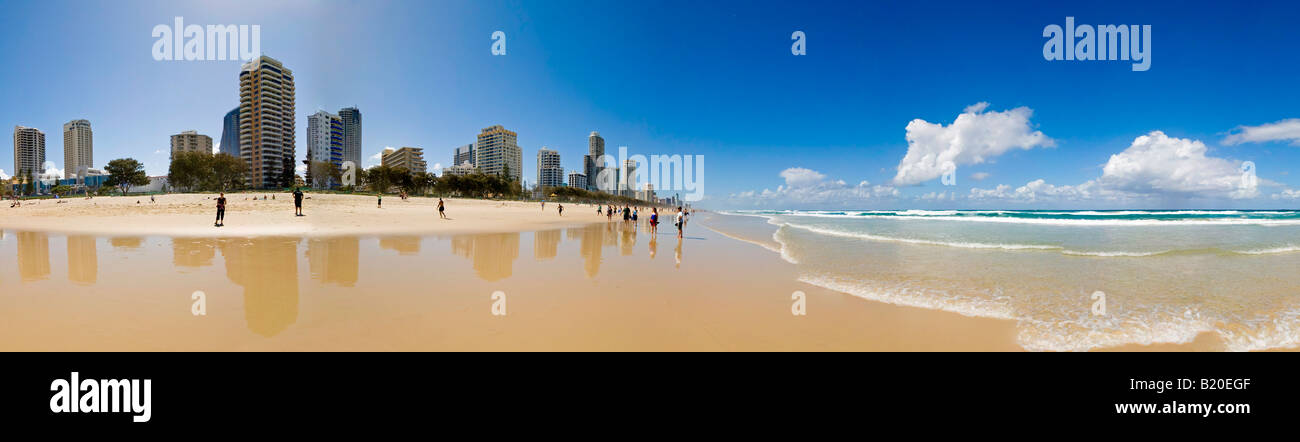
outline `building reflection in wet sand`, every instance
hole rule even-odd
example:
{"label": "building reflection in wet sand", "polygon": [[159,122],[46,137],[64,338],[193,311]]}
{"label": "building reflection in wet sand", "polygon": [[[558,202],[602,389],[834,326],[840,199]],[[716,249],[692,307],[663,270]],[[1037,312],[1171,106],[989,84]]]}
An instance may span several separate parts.
{"label": "building reflection in wet sand", "polygon": [[172,238],[173,252],[173,265],[180,267],[198,268],[212,265],[212,261],[215,256],[217,241],[216,239],[192,238]]}
{"label": "building reflection in wet sand", "polygon": [[78,235],[69,235],[67,239],[67,255],[69,280],[81,284],[93,284],[97,282],[97,271],[98,267],[96,238],[92,236]]}
{"label": "building reflection in wet sand", "polygon": [[393,236],[389,237],[380,237],[379,244],[382,249],[392,250],[403,256],[411,256],[419,254],[420,248],[421,238],[417,236]]}
{"label": "building reflection in wet sand", "polygon": [[17,241],[18,268],[22,281],[30,282],[49,278],[50,271],[48,234],[40,232],[17,232]]}
{"label": "building reflection in wet sand", "polygon": [[534,247],[533,245],[534,256],[537,261],[541,261],[553,259],[557,256],[562,234],[561,230],[538,231],[533,233],[534,237]]}
{"label": "building reflection in wet sand", "polygon": [[486,281],[497,281],[509,277],[513,271],[513,262],[519,257],[520,239],[520,232],[508,233],[476,234],[460,235],[454,236],[451,241],[452,252],[457,255],[471,259],[474,270],[479,277]]}
{"label": "building reflection in wet sand", "polygon": [[266,337],[272,337],[284,331],[297,320],[299,299],[298,274],[298,239],[284,238],[222,239],[219,246],[226,263],[226,271],[228,279],[244,288],[244,302],[245,318],[250,331]]}
{"label": "building reflection in wet sand", "polygon": [[588,279],[593,278],[598,274],[602,258],[602,249],[604,244],[605,238],[606,225],[598,224],[592,224],[585,227],[581,228],[582,235],[580,245],[580,253],[584,261],[584,270]]}
{"label": "building reflection in wet sand", "polygon": [[[359,271],[359,237],[334,237],[330,238],[309,239],[307,246],[307,258],[312,278],[327,284],[334,284],[344,287],[353,287],[357,282]],[[418,250],[418,241],[415,248]]]}
{"label": "building reflection in wet sand", "polygon": [[143,238],[137,237],[114,237],[110,239],[110,243],[114,248],[131,249],[137,249],[143,244]]}

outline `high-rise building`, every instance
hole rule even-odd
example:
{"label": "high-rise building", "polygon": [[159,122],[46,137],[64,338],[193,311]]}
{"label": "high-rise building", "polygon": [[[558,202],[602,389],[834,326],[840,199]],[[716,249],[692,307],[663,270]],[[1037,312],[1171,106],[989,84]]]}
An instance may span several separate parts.
{"label": "high-rise building", "polygon": [[423,157],[421,148],[409,147],[403,147],[398,149],[385,149],[381,157],[381,164],[386,167],[403,168],[412,173],[423,172],[427,172],[427,164]]}
{"label": "high-rise building", "polygon": [[249,166],[249,186],[256,188],[266,188],[279,187],[286,167],[294,168],[295,148],[295,85],[292,71],[284,67],[282,63],[268,56],[262,56],[242,65],[240,75],[240,156]]}
{"label": "high-rise building", "polygon": [[69,178],[75,173],[79,179],[93,166],[93,136],[90,121],[82,119],[67,122],[63,127],[64,149],[64,177]]}
{"label": "high-rise building", "polygon": [[465,163],[448,167],[442,169],[442,176],[462,176],[474,174],[479,172],[477,168],[471,164]]}
{"label": "high-rise building", "polygon": [[357,107],[348,107],[340,110],[338,114],[342,121],[343,125],[343,161],[351,161],[355,167],[360,168],[362,164],[362,117],[361,113]]}
{"label": "high-rise building", "polygon": [[307,178],[315,186],[319,188],[327,187],[329,183],[329,176],[319,180],[312,178],[315,174],[328,172],[326,170],[318,170],[318,166],[323,163],[342,167],[344,153],[343,124],[341,117],[324,111],[319,111],[308,117],[307,157],[305,161],[307,165]]}
{"label": "high-rise building", "polygon": [[564,173],[561,165],[560,154],[556,151],[543,147],[538,151],[537,158],[537,184],[539,188],[558,187],[564,184]]}
{"label": "high-rise building", "polygon": [[223,129],[219,147],[219,153],[227,154],[237,158],[240,158],[240,147],[239,143],[240,133],[239,107],[236,107],[227,113],[223,120]]}
{"label": "high-rise building", "polygon": [[522,172],[522,152],[517,143],[517,136],[515,132],[504,129],[500,124],[483,129],[477,137],[475,157],[476,157],[475,166],[483,173],[491,175],[506,175],[510,179],[516,182],[521,182]]}
{"label": "high-rise building", "polygon": [[592,131],[589,135],[589,150],[588,154],[584,156],[584,173],[587,178],[588,186],[590,190],[612,190],[610,189],[598,189],[598,181],[600,172],[605,168],[601,158],[605,153],[605,141],[597,131]]}
{"label": "high-rise building", "polygon": [[576,171],[571,171],[568,175],[568,186],[573,188],[582,189],[587,189],[587,179],[586,175],[580,172]]}
{"label": "high-rise building", "polygon": [[45,160],[45,134],[38,129],[20,126],[15,126],[13,139],[15,176],[23,176],[29,173],[37,175],[43,172],[43,167]]}
{"label": "high-rise building", "polygon": [[632,197],[636,197],[637,167],[637,163],[633,160],[629,159],[624,162],[619,178],[619,190],[618,194],[623,196]]}
{"label": "high-rise building", "polygon": [[202,152],[211,155],[213,151],[212,137],[206,135],[200,134],[193,130],[188,130],[171,136],[171,157],[174,158],[175,154],[179,152]]}
{"label": "high-rise building", "polygon": [[471,165],[475,165],[475,145],[473,143],[458,147],[455,150],[452,165],[461,165],[467,163]]}

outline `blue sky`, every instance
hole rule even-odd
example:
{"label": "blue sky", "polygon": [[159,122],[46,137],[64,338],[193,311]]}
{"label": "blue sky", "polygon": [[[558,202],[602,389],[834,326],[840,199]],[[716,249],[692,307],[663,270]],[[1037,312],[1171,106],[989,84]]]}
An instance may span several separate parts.
{"label": "blue sky", "polygon": [[[221,1],[13,2],[0,20],[0,46],[12,64],[0,73],[1,123],[38,127],[47,134],[47,159],[62,167],[62,123],[82,117],[93,122],[96,166],[126,155],[144,161],[151,174],[166,174],[168,136],[190,128],[220,139],[222,116],[237,104],[239,61],[154,61],[152,28],[181,16],[187,24],[260,24],[262,52],[285,62],[297,78],[298,157],[305,156],[306,117],[317,110],[357,105],[364,114],[364,157],[388,147],[422,146],[430,164],[448,165],[453,147],[471,142],[480,129],[498,123],[520,134],[526,180],[535,180],[536,149],[545,146],[560,151],[565,169],[580,169],[589,131],[599,130],[612,150],[626,145],[632,153],[704,155],[705,206],[742,208],[1217,207],[1290,207],[1300,201],[1300,138],[1285,120],[1300,118],[1300,57],[1294,57],[1300,6],[1290,3],[974,2],[647,2],[547,0],[506,2]],[[1126,61],[1045,61],[1043,27],[1064,25],[1068,15],[1079,24],[1152,25],[1151,70],[1134,73]],[[956,186],[922,176],[900,180],[899,168],[910,149],[956,152]],[[1242,160],[1256,164],[1258,192],[1237,192],[1229,182]],[[1019,130],[1051,140],[998,149],[999,136]],[[507,55],[492,56],[490,34],[506,32]],[[807,34],[807,56],[791,55],[793,31]],[[944,132],[969,108],[969,130]],[[0,155],[0,169],[13,173],[13,155]],[[909,135],[933,135],[929,141],[909,144]],[[1165,153],[1190,151],[1187,157],[1164,158]]]}

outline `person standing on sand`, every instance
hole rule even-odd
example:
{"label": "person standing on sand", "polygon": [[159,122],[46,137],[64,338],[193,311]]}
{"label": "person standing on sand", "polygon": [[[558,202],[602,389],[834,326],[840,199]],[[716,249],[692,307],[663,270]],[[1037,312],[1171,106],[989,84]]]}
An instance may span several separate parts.
{"label": "person standing on sand", "polygon": [[557,208],[559,216],[562,216],[563,210],[563,205],[558,203],[557,202],[558,208]]}
{"label": "person standing on sand", "polygon": [[378,208],[382,208],[382,194],[379,194],[377,197],[377,206]]}
{"label": "person standing on sand", "polygon": [[683,229],[685,220],[685,216],[682,211],[682,209],[679,205],[677,213],[675,217],[675,224],[677,228],[677,238],[683,238]]}
{"label": "person standing on sand", "polygon": [[302,204],[304,195],[301,188],[296,188],[293,194],[294,203],[295,207],[295,216],[304,216],[303,211]]}
{"label": "person standing on sand", "polygon": [[653,208],[649,223],[650,229],[652,235],[657,235],[657,231],[658,217],[657,208]]}
{"label": "person standing on sand", "polygon": [[439,215],[441,219],[446,219],[445,212],[445,208],[443,200],[439,197],[438,205],[438,209]]}
{"label": "person standing on sand", "polygon": [[224,193],[220,193],[220,195],[217,201],[216,221],[213,226],[220,227],[224,226],[224,214],[226,206],[226,198],[224,197]]}

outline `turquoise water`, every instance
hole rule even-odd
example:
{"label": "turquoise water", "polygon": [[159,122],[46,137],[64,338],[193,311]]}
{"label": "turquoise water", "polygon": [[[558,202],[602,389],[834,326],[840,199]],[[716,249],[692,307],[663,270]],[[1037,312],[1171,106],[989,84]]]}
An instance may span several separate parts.
{"label": "turquoise water", "polygon": [[[708,225],[730,236],[762,245],[799,267],[802,281],[877,301],[1019,321],[1019,345],[1030,350],[1085,350],[1130,344],[1185,343],[1206,332],[1214,336],[1224,350],[1254,350],[1296,347],[1300,339],[1300,211],[1273,210],[1067,211],[1053,210],[909,211],[812,211],[772,210],[724,212],[709,219]],[[1103,315],[1094,312],[1097,292],[1102,292],[1107,307]]]}

